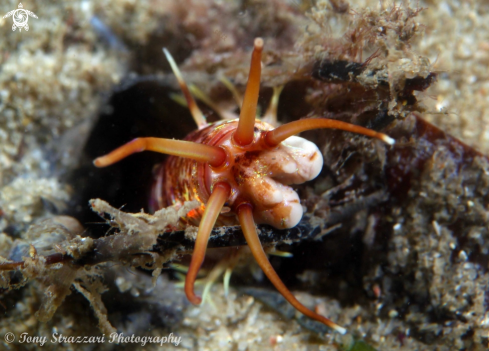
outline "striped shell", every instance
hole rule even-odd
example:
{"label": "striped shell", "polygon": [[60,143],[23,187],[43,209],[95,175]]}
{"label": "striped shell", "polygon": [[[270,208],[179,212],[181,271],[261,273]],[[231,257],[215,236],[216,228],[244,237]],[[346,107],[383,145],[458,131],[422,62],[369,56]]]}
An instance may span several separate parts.
{"label": "striped shell", "polygon": [[300,137],[290,137],[275,148],[268,148],[262,141],[263,132],[274,129],[272,125],[259,121],[255,122],[254,142],[245,147],[237,146],[233,143],[231,138],[237,127],[239,120],[230,120],[211,124],[188,135],[186,140],[225,148],[228,154],[227,165],[217,169],[209,165],[186,158],[170,156],[157,171],[152,192],[151,206],[157,209],[170,205],[181,205],[184,201],[198,200],[201,205],[199,209],[191,212],[187,217],[188,222],[197,226],[214,185],[218,182],[225,181],[231,186],[231,195],[218,219],[218,225],[234,225],[239,223],[234,210],[241,202],[249,202],[253,204],[253,213],[256,223],[269,224],[277,228],[289,228],[295,226],[301,219],[303,213],[298,194],[288,185],[301,183],[316,178],[322,167],[322,155],[314,144]]}

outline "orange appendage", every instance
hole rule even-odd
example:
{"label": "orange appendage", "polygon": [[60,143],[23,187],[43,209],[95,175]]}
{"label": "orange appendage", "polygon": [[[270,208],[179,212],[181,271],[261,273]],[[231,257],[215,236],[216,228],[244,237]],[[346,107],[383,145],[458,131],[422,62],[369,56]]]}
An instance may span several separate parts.
{"label": "orange appendage", "polygon": [[211,232],[224,204],[229,197],[231,189],[227,183],[222,182],[215,185],[212,193],[209,198],[202,218],[199,227],[195,244],[194,250],[188,272],[186,276],[185,285],[185,293],[190,302],[194,304],[200,304],[202,299],[194,294],[194,283],[200,268],[204,260],[207,247],[207,243]]}
{"label": "orange appendage", "polygon": [[308,118],[291,122],[283,125],[267,133],[265,139],[266,144],[272,147],[278,146],[281,142],[290,137],[301,132],[314,129],[326,128],[331,129],[337,129],[364,135],[379,139],[390,145],[395,144],[395,140],[382,133],[377,132],[373,130],[341,121],[324,118]]}
{"label": "orange appendage", "polygon": [[225,151],[219,147],[207,145],[186,141],[150,137],[146,138],[137,138],[107,154],[94,160],[94,165],[98,167],[105,167],[113,164],[123,159],[132,154],[147,150],[191,159],[201,162],[206,162],[215,167],[218,167],[224,163],[227,156]]}
{"label": "orange appendage", "polygon": [[234,135],[234,141],[241,146],[249,145],[253,141],[255,120],[261,76],[261,55],[264,44],[262,38],[256,38],[254,42],[254,49],[252,55],[248,81],[240,114],[238,127]]}
{"label": "orange appendage", "polygon": [[299,302],[283,283],[271,265],[264,251],[258,236],[253,218],[252,206],[248,204],[242,204],[237,209],[239,220],[248,245],[255,259],[265,274],[277,289],[291,305],[293,305],[297,310],[310,318],[314,319],[343,334],[347,331],[327,318],[320,315],[312,311]]}

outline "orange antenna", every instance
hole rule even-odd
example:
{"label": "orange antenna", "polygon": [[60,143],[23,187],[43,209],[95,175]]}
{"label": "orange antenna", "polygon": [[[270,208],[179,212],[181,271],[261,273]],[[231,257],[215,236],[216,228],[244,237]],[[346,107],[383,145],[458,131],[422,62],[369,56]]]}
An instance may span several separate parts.
{"label": "orange antenna", "polygon": [[216,184],[208,201],[201,221],[199,226],[191,261],[185,281],[185,292],[189,301],[194,304],[200,304],[202,299],[194,294],[194,283],[200,268],[204,260],[210,234],[221,211],[223,206],[228,199],[231,191],[229,184],[222,182]]}
{"label": "orange antenna", "polygon": [[262,38],[256,38],[254,42],[254,49],[252,55],[248,80],[243,102],[241,109],[238,126],[233,138],[236,143],[241,146],[249,145],[253,141],[254,133],[254,128],[257,104],[260,85],[261,71],[261,55],[264,43]]}
{"label": "orange antenna", "polygon": [[338,325],[332,321],[312,311],[299,302],[283,283],[271,265],[264,251],[258,236],[253,218],[252,207],[250,204],[242,204],[237,209],[239,221],[242,227],[243,233],[246,239],[248,245],[255,259],[267,277],[288,302],[300,312],[308,317],[318,321],[337,331],[342,334],[346,334],[346,329]]}
{"label": "orange antenna", "polygon": [[144,151],[155,151],[160,153],[189,158],[201,162],[207,162],[211,165],[217,167],[223,164],[226,159],[226,152],[220,147],[201,144],[193,142],[160,138],[149,137],[147,138],[137,138],[105,155],[94,160],[94,165],[98,167],[105,167],[113,164],[123,159],[132,154]]}
{"label": "orange antenna", "polygon": [[322,128],[333,129],[337,129],[364,135],[379,139],[390,145],[394,144],[395,140],[385,134],[374,131],[363,127],[340,121],[324,118],[309,118],[291,122],[278,127],[272,131],[268,131],[265,136],[265,141],[268,145],[273,147],[276,146],[289,137],[304,131]]}

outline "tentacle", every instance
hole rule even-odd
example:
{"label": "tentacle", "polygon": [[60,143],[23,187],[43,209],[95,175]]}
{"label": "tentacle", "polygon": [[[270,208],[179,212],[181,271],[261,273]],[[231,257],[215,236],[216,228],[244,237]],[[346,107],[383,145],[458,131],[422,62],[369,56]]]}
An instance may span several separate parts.
{"label": "tentacle", "polygon": [[270,124],[273,126],[277,126],[277,111],[279,98],[284,86],[285,85],[279,85],[281,86],[277,86],[273,87],[273,94],[268,108],[262,118],[262,121]]}
{"label": "tentacle", "polygon": [[241,204],[237,210],[240,224],[249,247],[255,259],[267,277],[288,302],[294,306],[297,310],[310,318],[314,319],[343,334],[345,334],[346,330],[328,319],[310,310],[299,302],[287,288],[281,280],[271,265],[264,251],[258,236],[253,218],[252,209],[251,205],[247,204]]}
{"label": "tentacle", "polygon": [[324,118],[307,118],[288,123],[266,133],[265,142],[270,146],[276,146],[289,137],[304,131],[309,130],[323,128],[334,129],[338,129],[368,136],[379,139],[390,145],[394,144],[396,141],[385,134],[377,132],[373,130],[341,121]]}
{"label": "tentacle", "polygon": [[231,92],[238,106],[242,106],[243,102],[242,96],[241,95],[238,91],[234,85],[227,77],[223,75],[219,79]]}
{"label": "tentacle", "polygon": [[223,164],[226,159],[226,152],[220,147],[206,145],[192,142],[169,139],[157,138],[147,137],[149,138],[137,138],[125,144],[106,155],[100,157],[94,160],[94,165],[98,167],[106,167],[119,161],[134,153],[141,152],[147,150],[177,156],[188,158],[201,162],[207,162],[213,166],[217,167]]}
{"label": "tentacle", "polygon": [[211,232],[224,204],[228,199],[231,191],[230,186],[226,183],[222,182],[216,184],[208,201],[198,230],[195,246],[185,283],[185,292],[189,301],[194,304],[200,304],[201,298],[195,295],[194,290],[194,282],[198,272],[204,260],[208,240]]}
{"label": "tentacle", "polygon": [[220,119],[225,120],[235,119],[236,117],[235,113],[228,112],[212,101],[210,97],[196,86],[190,83],[189,88],[191,92],[195,97],[203,102],[210,107],[219,115]]}
{"label": "tentacle", "polygon": [[215,267],[211,271],[205,279],[206,281],[203,293],[202,294],[202,302],[205,303],[205,301],[210,300],[209,294],[212,286],[219,277],[224,273],[223,285],[224,289],[224,294],[226,298],[228,296],[229,288],[229,282],[231,275],[232,271],[238,262],[240,257],[241,248],[236,251],[232,250],[225,258],[221,259]]}
{"label": "tentacle", "polygon": [[180,105],[185,108],[188,108],[188,105],[186,100],[183,94],[177,93],[170,93],[169,96],[172,100]]}
{"label": "tentacle", "polygon": [[223,281],[224,296],[228,298],[229,292],[230,281],[232,273],[234,267],[227,267],[224,274]]}
{"label": "tentacle", "polygon": [[254,49],[252,55],[248,80],[243,103],[240,114],[238,126],[234,136],[234,140],[238,145],[243,146],[249,145],[253,141],[254,133],[254,128],[259,90],[260,86],[261,68],[261,55],[263,47],[263,40],[260,38],[256,38],[254,42]]}
{"label": "tentacle", "polygon": [[233,270],[238,263],[246,247],[241,247],[234,251],[230,252],[230,256],[227,260],[226,270],[225,270],[223,278],[223,282],[224,296],[228,297],[229,292],[230,280],[232,273]]}
{"label": "tentacle", "polygon": [[227,261],[226,263],[224,259],[223,261],[219,262],[211,271],[207,277],[205,278],[205,282],[204,289],[202,293],[202,303],[205,303],[207,301],[211,301],[211,298],[209,296],[210,290],[215,282],[225,271],[227,266]]}
{"label": "tentacle", "polygon": [[208,125],[205,117],[197,105],[190,92],[186,84],[178,67],[170,53],[164,47],[163,51],[169,63],[183,93],[187,102],[188,107],[199,129],[201,129]]}

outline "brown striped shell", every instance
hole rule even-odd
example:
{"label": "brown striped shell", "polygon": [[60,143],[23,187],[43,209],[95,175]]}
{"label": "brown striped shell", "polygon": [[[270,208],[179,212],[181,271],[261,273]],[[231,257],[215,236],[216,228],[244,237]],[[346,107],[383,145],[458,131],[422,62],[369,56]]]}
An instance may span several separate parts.
{"label": "brown striped shell", "polygon": [[316,177],[322,167],[322,155],[314,144],[300,137],[291,137],[272,149],[263,144],[264,132],[274,129],[271,125],[257,120],[255,126],[254,140],[250,145],[243,147],[235,145],[232,138],[238,124],[238,120],[228,120],[211,124],[188,135],[184,140],[210,145],[223,147],[227,151],[228,157],[225,165],[217,169],[206,163],[197,162],[187,158],[171,156],[162,165],[156,174],[151,196],[151,204],[154,210],[170,205],[181,205],[186,201],[197,200],[201,204],[200,208],[189,213],[186,220],[193,225],[198,224],[213,187],[217,182],[226,181],[231,187],[231,195],[218,219],[218,225],[236,225],[238,221],[234,211],[241,202],[250,202],[254,207],[253,213],[256,223],[273,225],[278,228],[289,228],[295,226],[301,218],[303,213],[297,193],[288,184],[299,184]]}

